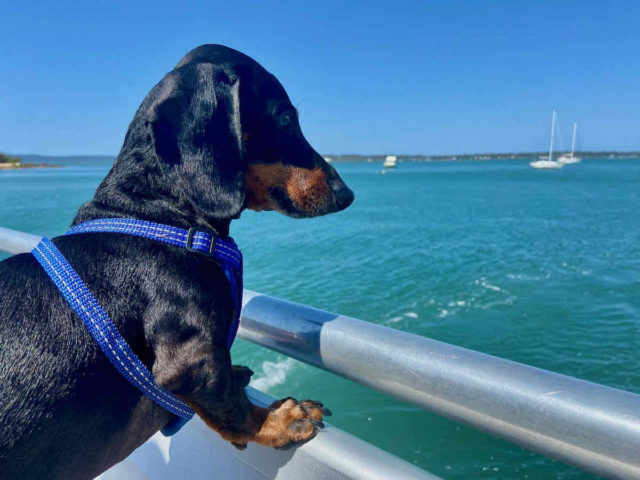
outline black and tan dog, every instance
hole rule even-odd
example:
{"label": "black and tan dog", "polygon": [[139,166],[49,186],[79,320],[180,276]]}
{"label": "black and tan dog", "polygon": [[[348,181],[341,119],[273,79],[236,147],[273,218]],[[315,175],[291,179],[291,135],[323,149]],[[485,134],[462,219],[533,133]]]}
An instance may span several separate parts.
{"label": "black and tan dog", "polygon": [[[227,236],[231,219],[238,218],[243,209],[276,210],[293,217],[309,217],[344,210],[354,197],[333,168],[315,152],[302,135],[295,110],[280,82],[252,59],[224,46],[206,45],[193,50],[151,90],[134,117],[114,166],[97,190],[94,198],[80,209],[73,224],[104,217],[137,218],[184,228],[195,227]],[[117,372],[34,258],[27,253],[0,262],[0,479],[90,479],[124,458],[169,421],[171,415],[142,394]],[[226,341],[233,308],[229,284],[213,259],[144,238],[105,233],[57,237],[54,242],[97,298],[134,351],[153,373],[158,383],[186,401],[219,435],[240,447],[251,441],[274,447],[285,447],[312,439],[327,412],[319,402],[284,399],[265,409],[251,404],[244,391],[252,371],[232,364]]]}

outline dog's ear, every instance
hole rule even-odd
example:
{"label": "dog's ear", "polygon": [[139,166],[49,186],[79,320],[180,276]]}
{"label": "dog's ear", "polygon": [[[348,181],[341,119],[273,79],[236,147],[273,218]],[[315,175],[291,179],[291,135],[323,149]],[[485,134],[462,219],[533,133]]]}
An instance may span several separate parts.
{"label": "dog's ear", "polygon": [[239,78],[210,63],[198,63],[180,67],[171,72],[150,92],[145,113],[145,129],[151,140],[151,145],[165,175],[172,182],[170,186],[172,193],[182,202],[188,202],[195,209],[210,217],[225,219],[238,217],[243,207],[245,191],[245,175],[246,167],[242,150],[240,118]]}

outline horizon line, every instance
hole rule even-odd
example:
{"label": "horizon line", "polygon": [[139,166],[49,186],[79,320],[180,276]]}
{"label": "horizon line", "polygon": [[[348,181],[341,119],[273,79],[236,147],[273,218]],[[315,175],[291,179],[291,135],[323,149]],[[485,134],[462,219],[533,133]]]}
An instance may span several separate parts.
{"label": "horizon line", "polygon": [[[391,153],[387,152],[381,153],[322,153],[321,156],[326,157],[378,157],[390,155],[394,155],[398,157],[450,157],[473,156],[492,156],[515,155],[547,155],[548,151],[544,150],[542,151],[499,152],[454,153],[438,154],[412,153]],[[77,157],[106,157],[115,158],[119,154],[99,154],[95,153],[79,154],[52,154],[30,153],[8,153],[0,151],[2,153],[13,156],[19,156],[60,157],[68,158]],[[640,154],[640,150],[576,150],[575,153],[588,154]],[[565,150],[559,150],[555,153],[565,152]]]}

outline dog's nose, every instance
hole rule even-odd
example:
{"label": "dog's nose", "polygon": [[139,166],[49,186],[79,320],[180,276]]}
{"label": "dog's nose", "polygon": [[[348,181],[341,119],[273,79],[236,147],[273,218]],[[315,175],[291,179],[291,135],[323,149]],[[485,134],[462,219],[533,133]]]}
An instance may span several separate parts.
{"label": "dog's nose", "polygon": [[335,194],[336,203],[339,209],[342,210],[348,207],[354,200],[354,193],[344,184],[338,188],[334,190]]}
{"label": "dog's nose", "polygon": [[352,190],[348,188],[344,181],[340,177],[336,170],[331,166],[325,163],[325,171],[328,178],[328,183],[333,193],[334,200],[334,204],[338,211],[344,210],[346,208],[354,202],[354,194]]}

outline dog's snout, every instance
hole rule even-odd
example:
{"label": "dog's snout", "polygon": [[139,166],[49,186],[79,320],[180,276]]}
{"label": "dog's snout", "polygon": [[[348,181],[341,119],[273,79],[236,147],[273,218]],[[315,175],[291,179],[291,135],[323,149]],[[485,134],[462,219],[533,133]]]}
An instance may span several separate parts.
{"label": "dog's snout", "polygon": [[353,191],[349,188],[342,182],[336,182],[338,183],[333,185],[333,189],[335,197],[336,204],[341,211],[351,205],[354,200],[354,195]]}

